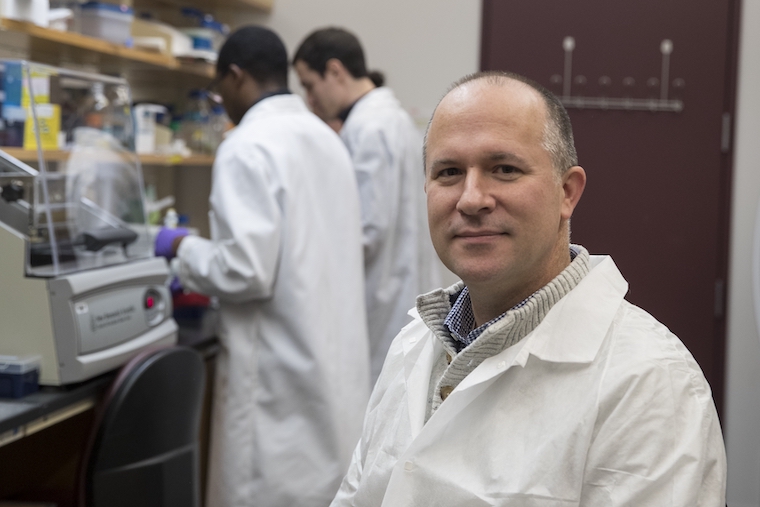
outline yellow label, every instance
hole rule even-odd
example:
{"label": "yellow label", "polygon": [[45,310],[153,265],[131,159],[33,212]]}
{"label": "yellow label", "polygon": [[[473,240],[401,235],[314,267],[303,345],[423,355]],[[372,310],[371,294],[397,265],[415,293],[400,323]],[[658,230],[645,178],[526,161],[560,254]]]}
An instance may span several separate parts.
{"label": "yellow label", "polygon": [[[40,130],[39,134],[42,147],[43,150],[55,150],[59,149],[59,137],[61,118],[60,106],[57,104],[38,104],[36,108],[37,120]],[[31,108],[28,108],[25,126],[24,139],[23,148],[27,150],[37,150],[37,143],[34,128],[34,118],[32,114]]]}
{"label": "yellow label", "polygon": [[31,81],[24,77],[24,84],[22,88],[22,101],[21,105],[24,107],[29,107],[30,103],[30,84],[34,95],[36,105],[37,104],[46,104],[50,102],[50,74],[48,73],[37,70],[32,70],[31,75]]}
{"label": "yellow label", "polygon": [[37,142],[34,130],[35,121],[31,106],[30,87],[34,97],[35,109],[40,131],[40,139],[43,150],[56,150],[60,148],[58,140],[60,129],[61,119],[60,106],[56,104],[50,104],[50,85],[51,73],[41,69],[31,68],[30,78],[24,78],[24,84],[22,90],[21,106],[26,110],[26,117],[23,147],[27,150],[37,150]]}

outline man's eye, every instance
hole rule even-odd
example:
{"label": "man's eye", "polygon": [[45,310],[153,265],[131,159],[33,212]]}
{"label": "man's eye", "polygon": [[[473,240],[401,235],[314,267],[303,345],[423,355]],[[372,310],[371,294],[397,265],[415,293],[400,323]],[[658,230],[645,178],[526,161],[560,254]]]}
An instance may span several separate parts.
{"label": "man's eye", "polygon": [[495,171],[502,174],[513,174],[519,172],[519,169],[513,166],[509,165],[498,165],[500,166],[496,166]]}
{"label": "man's eye", "polygon": [[445,168],[438,172],[438,176],[441,177],[449,177],[458,175],[460,173],[459,169],[451,167],[452,168]]}

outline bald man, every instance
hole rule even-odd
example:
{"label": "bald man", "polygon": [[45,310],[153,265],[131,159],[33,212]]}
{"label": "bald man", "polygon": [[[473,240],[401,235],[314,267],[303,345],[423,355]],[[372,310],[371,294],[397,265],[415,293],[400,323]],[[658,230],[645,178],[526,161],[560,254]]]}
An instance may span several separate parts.
{"label": "bald man", "polygon": [[333,507],[476,506],[635,506],[725,506],[726,461],[721,431],[710,388],[696,362],[680,340],[649,314],[624,300],[628,285],[609,256],[591,256],[582,246],[570,244],[569,221],[586,185],[586,174],[577,161],[569,117],[557,98],[542,87],[518,75],[492,72],[468,76],[457,82],[437,106],[427,132],[425,151],[425,186],[431,237],[439,257],[462,282],[418,297],[414,320],[396,336],[368,407],[363,434]]}

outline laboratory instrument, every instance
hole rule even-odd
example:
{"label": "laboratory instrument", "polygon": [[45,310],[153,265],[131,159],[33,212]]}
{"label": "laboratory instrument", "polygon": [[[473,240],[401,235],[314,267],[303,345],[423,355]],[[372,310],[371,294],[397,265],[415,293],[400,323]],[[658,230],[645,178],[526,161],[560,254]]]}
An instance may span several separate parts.
{"label": "laboratory instrument", "polygon": [[[152,238],[147,228],[141,167],[134,149],[134,124],[129,107],[129,87],[123,79],[78,72],[22,61],[0,60],[0,83],[3,89],[2,116],[15,132],[0,132],[0,321],[0,354],[14,356],[37,355],[41,356],[40,384],[58,385],[79,382],[120,366],[146,347],[176,343],[177,325],[171,317],[171,297],[166,284],[170,273],[165,259],[153,257]],[[8,139],[17,142],[17,147],[8,147]]]}

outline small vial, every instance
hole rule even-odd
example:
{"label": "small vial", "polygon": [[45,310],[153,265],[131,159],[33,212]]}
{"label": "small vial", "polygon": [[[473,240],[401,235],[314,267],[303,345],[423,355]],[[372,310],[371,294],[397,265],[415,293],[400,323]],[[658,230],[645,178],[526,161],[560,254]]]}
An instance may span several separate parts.
{"label": "small vial", "polygon": [[174,208],[169,208],[166,213],[164,219],[164,227],[170,229],[176,229],[178,225],[179,219],[177,212]]}

